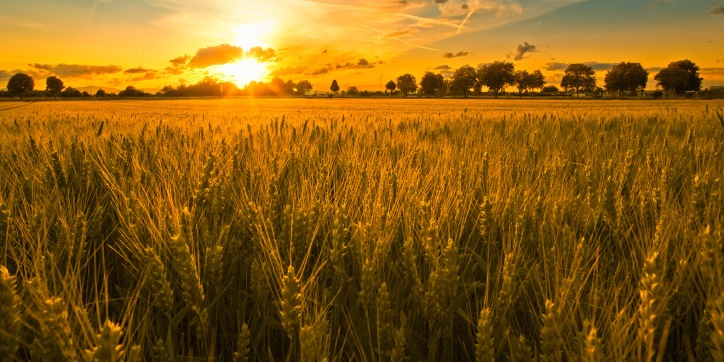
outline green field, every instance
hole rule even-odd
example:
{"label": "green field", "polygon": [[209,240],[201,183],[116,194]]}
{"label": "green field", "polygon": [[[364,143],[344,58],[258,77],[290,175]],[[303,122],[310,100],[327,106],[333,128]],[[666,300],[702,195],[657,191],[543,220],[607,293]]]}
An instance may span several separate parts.
{"label": "green field", "polygon": [[724,361],[724,101],[611,101],[362,99],[213,99],[203,100],[0,102],[0,273],[0,360],[134,360],[453,361]]}

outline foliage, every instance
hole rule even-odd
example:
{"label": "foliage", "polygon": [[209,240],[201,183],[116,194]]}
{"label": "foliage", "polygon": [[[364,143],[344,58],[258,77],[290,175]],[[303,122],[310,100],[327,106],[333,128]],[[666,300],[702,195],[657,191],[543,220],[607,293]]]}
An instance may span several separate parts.
{"label": "foliage", "polygon": [[450,92],[454,94],[462,94],[466,98],[471,89],[480,88],[476,85],[478,80],[478,75],[473,67],[468,65],[464,65],[459,68],[454,72],[452,77],[452,81],[450,85]]}
{"label": "foliage", "polygon": [[577,94],[581,91],[592,92],[596,86],[596,78],[594,70],[589,66],[579,63],[575,64],[570,64],[567,68],[561,82],[561,87],[568,91],[572,90]]}
{"label": "foliage", "polygon": [[57,99],[57,94],[62,91],[65,87],[65,86],[62,80],[55,76],[51,76],[46,79],[46,91],[53,95],[55,99],[56,97]]}
{"label": "foliage", "polygon": [[392,80],[391,80],[387,82],[385,86],[386,91],[388,91],[390,92],[390,96],[392,96],[392,94],[397,87],[396,83]]}
{"label": "foliage", "polygon": [[17,73],[11,77],[8,82],[7,87],[9,93],[20,97],[22,101],[23,95],[27,92],[33,91],[34,87],[34,81],[32,77],[26,74],[22,73]]}
{"label": "foliage", "polygon": [[[118,93],[119,98],[120,97],[146,97],[150,96],[150,94],[138,89],[133,86],[128,86],[123,90]],[[80,96],[80,94],[77,95]],[[66,91],[68,90],[67,88]]]}
{"label": "foliage", "polygon": [[408,73],[398,77],[396,83],[398,88],[403,95],[403,97],[406,97],[408,93],[412,93],[416,91],[418,86],[417,87],[416,78],[412,75]]}
{"label": "foliage", "polygon": [[531,74],[524,70],[519,70],[514,73],[515,84],[519,91],[519,96],[522,97],[523,90],[532,89],[539,89],[544,87],[545,83],[545,78],[542,73],[538,69]]}
{"label": "foliage", "polygon": [[613,92],[617,92],[621,98],[625,90],[634,94],[641,90],[645,89],[648,78],[648,71],[644,69],[640,63],[622,62],[621,63],[614,65],[612,69],[608,71],[605,77],[605,87],[607,91]]}
{"label": "foliage", "polygon": [[340,88],[336,80],[337,79],[333,80],[330,87],[330,91],[331,91],[336,95]]}
{"label": "foliage", "polygon": [[423,76],[420,82],[420,88],[423,94],[427,96],[433,96],[444,95],[443,91],[444,89],[444,79],[441,74],[437,74],[427,71]]}
{"label": "foliage", "polygon": [[481,65],[478,69],[477,73],[480,84],[489,88],[491,92],[493,92],[495,98],[497,98],[499,94],[506,86],[515,84],[514,64],[510,62],[496,61],[495,62]]}
{"label": "foliage", "polygon": [[702,78],[698,75],[699,68],[696,64],[689,60],[681,60],[679,61],[670,63],[668,66],[657,73],[654,78],[657,82],[657,85],[662,87],[667,98],[669,91],[673,90],[677,98],[681,95],[688,91],[697,91],[701,90]]}
{"label": "foliage", "polygon": [[62,97],[71,98],[77,98],[82,97],[82,92],[79,90],[75,88],[71,87],[67,87],[61,94]]}

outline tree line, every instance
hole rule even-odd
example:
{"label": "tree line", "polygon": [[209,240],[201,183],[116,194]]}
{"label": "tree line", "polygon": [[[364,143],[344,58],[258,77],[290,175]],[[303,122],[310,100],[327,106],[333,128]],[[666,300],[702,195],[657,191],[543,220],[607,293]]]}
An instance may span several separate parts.
{"label": "tree line", "polygon": [[[552,85],[546,86],[545,78],[539,69],[531,73],[525,70],[515,70],[513,62],[497,61],[492,63],[482,64],[475,68],[469,65],[465,65],[455,70],[450,78],[444,79],[443,75],[427,71],[417,85],[415,76],[408,73],[386,83],[385,90],[392,96],[397,89],[402,97],[419,91],[418,96],[461,96],[466,98],[473,94],[480,96],[484,87],[496,98],[509,87],[514,88],[519,96],[537,90],[543,93],[558,93],[559,89]],[[646,88],[649,72],[640,63],[622,62],[613,66],[604,76],[604,88],[597,87],[596,73],[591,66],[580,63],[568,65],[561,80],[560,86],[564,91],[578,95],[582,92],[602,95],[604,90],[619,97],[626,95],[638,95]],[[703,79],[699,75],[699,67],[690,60],[686,59],[670,63],[667,67],[660,70],[654,77],[658,86],[664,91],[654,92],[654,96],[668,96],[672,92],[677,98],[689,92],[700,91]]]}
{"label": "tree line", "polygon": [[[429,97],[461,96],[466,98],[470,95],[482,96],[483,86],[496,98],[509,87],[515,89],[519,97],[537,90],[541,93],[556,94],[560,90],[554,85],[546,86],[545,76],[539,71],[516,70],[512,62],[496,61],[474,67],[466,64],[455,70],[450,78],[429,71],[424,74],[418,85],[416,77],[407,73],[385,83],[385,94],[406,97],[410,94]],[[307,80],[296,82],[275,77],[269,83],[253,81],[241,89],[232,82],[220,81],[210,77],[190,85],[166,86],[153,95],[130,85],[116,94],[99,89],[93,96],[98,97],[193,97],[216,96],[300,96],[310,94],[314,86]],[[703,79],[699,75],[699,67],[692,61],[685,59],[668,64],[654,76],[657,86],[664,90],[654,92],[654,97],[669,96],[670,92],[677,97],[700,90]],[[604,76],[604,87],[606,91],[619,97],[640,94],[647,85],[649,73],[640,63],[622,62],[613,66]],[[7,96],[23,96],[82,97],[91,97],[89,93],[65,85],[63,81],[54,75],[47,78],[45,90],[36,90],[33,78],[25,73],[17,73],[10,78],[7,87]],[[604,89],[597,87],[596,73],[591,66],[580,63],[568,65],[561,80],[560,86],[564,91],[578,95],[583,92],[602,96]],[[351,86],[344,94],[350,96],[382,95],[378,92],[359,91],[356,86]],[[333,80],[329,90],[336,95],[341,91],[337,80]]]}

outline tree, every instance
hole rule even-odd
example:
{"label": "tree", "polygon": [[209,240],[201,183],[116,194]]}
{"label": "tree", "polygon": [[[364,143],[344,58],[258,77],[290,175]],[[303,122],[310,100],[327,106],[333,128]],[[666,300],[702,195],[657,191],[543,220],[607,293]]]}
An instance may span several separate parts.
{"label": "tree", "polygon": [[388,89],[390,92],[390,96],[392,96],[392,94],[397,87],[397,86],[393,80],[388,81],[385,86],[387,92]]}
{"label": "tree", "polygon": [[306,91],[311,91],[313,88],[312,84],[307,80],[302,80],[297,83],[296,88],[296,94],[299,95],[304,95],[308,92]]}
{"label": "tree", "polygon": [[453,74],[452,81],[450,85],[450,91],[457,94],[463,94],[465,99],[470,90],[475,88],[478,76],[474,68],[469,65],[464,65],[456,70]]}
{"label": "tree", "polygon": [[621,98],[626,90],[633,93],[645,89],[647,82],[649,73],[644,69],[640,63],[622,62],[616,65],[605,75],[605,87],[608,92],[617,91]]}
{"label": "tree", "polygon": [[57,77],[55,76],[51,76],[46,79],[46,91],[53,95],[56,100],[57,98],[57,94],[62,91],[65,87],[63,81]]}
{"label": "tree", "polygon": [[[149,94],[132,86],[127,86],[124,90],[119,92],[118,96],[121,97],[142,97],[149,96]],[[73,89],[69,87],[66,91],[67,93],[68,89]],[[195,93],[197,92],[191,92],[193,93],[191,94]],[[187,87],[190,88],[192,87]]]}
{"label": "tree", "polygon": [[282,96],[286,94],[286,84],[281,78],[277,76],[277,77],[273,78],[271,82],[270,83],[270,89],[271,87],[273,93],[278,96]]}
{"label": "tree", "polygon": [[[106,96],[106,92],[102,89],[98,89],[95,94],[96,99],[97,98],[101,98]],[[165,86],[164,89],[167,89]],[[173,89],[172,86],[171,89]]]}
{"label": "tree", "polygon": [[541,89],[541,93],[544,93],[555,94],[559,93],[559,89],[555,86],[553,85],[549,85],[551,86],[546,86]]}
{"label": "tree", "polygon": [[72,87],[67,87],[61,94],[62,97],[75,98],[77,98],[82,97],[82,92],[79,90]]}
{"label": "tree", "polygon": [[428,96],[434,96],[440,93],[440,92],[444,86],[444,77],[440,74],[435,74],[429,71],[425,73],[420,82],[420,88],[423,93]]}
{"label": "tree", "polygon": [[494,93],[494,97],[497,98],[499,93],[504,89],[506,85],[512,85],[515,83],[514,64],[510,62],[498,61],[495,62],[481,65],[478,69],[478,76],[481,84],[489,88]]}
{"label": "tree", "polygon": [[540,70],[537,70],[530,74],[529,82],[528,87],[529,85],[529,89],[540,89],[544,87],[545,83],[545,77]]}
{"label": "tree", "polygon": [[542,88],[545,83],[545,78],[539,69],[532,73],[528,73],[526,70],[521,70],[514,73],[515,84],[519,91],[519,97],[522,97],[523,90],[531,89],[535,89]]}
{"label": "tree", "polygon": [[663,88],[666,96],[668,99],[668,92],[673,89],[678,99],[678,96],[688,91],[697,91],[701,90],[701,83],[703,79],[698,75],[699,67],[690,60],[683,60],[670,63],[667,67],[658,72],[654,78],[657,82],[657,85]]}
{"label": "tree", "polygon": [[594,70],[591,67],[584,64],[576,63],[578,64],[570,64],[567,68],[561,82],[561,87],[567,91],[574,90],[577,96],[580,91],[592,91],[596,86],[596,78]]}
{"label": "tree", "polygon": [[22,101],[24,93],[28,92],[33,91],[34,87],[34,81],[32,77],[26,74],[22,73],[17,73],[10,78],[8,82],[7,87],[8,92],[15,95],[19,95]]}
{"label": "tree", "polygon": [[407,74],[402,75],[397,78],[397,85],[398,89],[402,92],[404,98],[408,94],[416,91],[418,87],[416,82],[416,78],[411,74],[407,73]]}
{"label": "tree", "polygon": [[356,96],[360,94],[358,87],[354,86],[350,86],[348,89],[346,94],[352,96]]}
{"label": "tree", "polygon": [[330,88],[331,91],[336,95],[340,88],[336,80],[336,79],[332,81]]}

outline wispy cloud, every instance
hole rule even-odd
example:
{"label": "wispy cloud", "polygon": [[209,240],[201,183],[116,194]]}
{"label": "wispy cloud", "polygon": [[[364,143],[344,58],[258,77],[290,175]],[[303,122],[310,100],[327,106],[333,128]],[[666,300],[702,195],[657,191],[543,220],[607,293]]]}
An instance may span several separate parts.
{"label": "wispy cloud", "polygon": [[525,58],[526,54],[532,53],[538,51],[535,45],[530,44],[527,42],[522,43],[524,44],[519,44],[516,49],[515,52],[508,54],[508,59],[512,58],[517,61],[517,60],[521,60]]}

